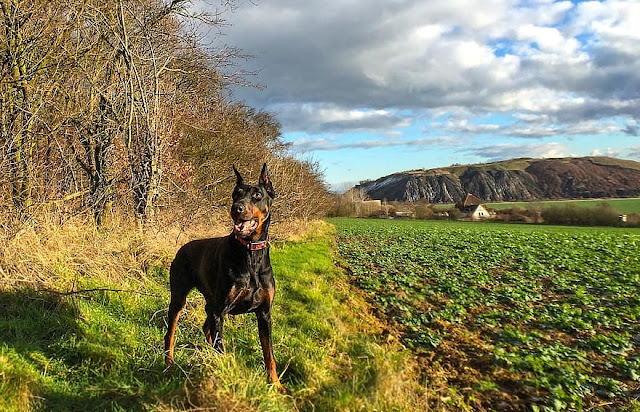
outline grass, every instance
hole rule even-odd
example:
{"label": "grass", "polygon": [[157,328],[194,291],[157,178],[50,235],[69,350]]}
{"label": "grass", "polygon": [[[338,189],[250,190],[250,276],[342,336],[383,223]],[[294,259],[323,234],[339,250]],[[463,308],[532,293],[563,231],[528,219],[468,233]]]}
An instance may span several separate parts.
{"label": "grass", "polygon": [[414,350],[422,360],[422,370],[432,386],[449,392],[448,401],[452,409],[493,410],[614,410],[639,410],[640,378],[640,304],[637,293],[640,288],[640,229],[588,228],[487,223],[335,219],[341,255],[349,267],[352,281],[368,293],[369,300],[397,329],[403,343]]}
{"label": "grass", "polygon": [[499,210],[517,207],[525,209],[541,209],[554,206],[561,206],[567,204],[571,204],[579,207],[590,208],[595,207],[604,203],[609,205],[613,209],[621,213],[627,214],[636,213],[640,213],[640,198],[613,198],[609,199],[570,200],[547,201],[531,202],[511,202],[489,203],[486,206]]}
{"label": "grass", "polygon": [[[640,213],[640,198],[610,198],[608,199],[565,200],[534,201],[528,202],[505,202],[487,203],[488,207],[498,210],[510,209],[516,207],[524,209],[535,209],[539,210],[544,208],[571,204],[580,207],[590,208],[595,207],[604,203],[607,204],[620,213],[627,214],[636,213]],[[454,207],[454,204],[435,204],[434,207],[437,210],[446,210]]]}
{"label": "grass", "polygon": [[[164,368],[162,345],[166,319],[168,266],[178,245],[175,234],[140,235],[122,226],[99,232],[85,225],[68,223],[61,227],[27,228],[15,235],[0,237],[0,392],[0,410],[15,411],[36,410],[182,410],[202,408],[213,410],[425,410],[425,389],[420,383],[412,353],[385,333],[385,325],[372,316],[370,307],[334,265],[333,228],[326,224],[316,224],[306,236],[272,245],[272,259],[278,289],[274,309],[274,349],[281,379],[292,395],[285,397],[267,385],[254,315],[231,316],[225,324],[226,354],[217,354],[206,345],[200,327],[204,320],[203,298],[193,291],[178,326],[175,355],[177,366]],[[51,291],[63,292],[104,288],[65,296]]]}
{"label": "grass", "polygon": [[453,166],[442,168],[442,169],[459,176],[463,174],[467,170],[472,167],[482,170],[491,170],[495,169],[504,170],[519,170],[524,171],[529,166],[531,162],[538,159],[522,158],[517,158],[503,161],[457,166]]}

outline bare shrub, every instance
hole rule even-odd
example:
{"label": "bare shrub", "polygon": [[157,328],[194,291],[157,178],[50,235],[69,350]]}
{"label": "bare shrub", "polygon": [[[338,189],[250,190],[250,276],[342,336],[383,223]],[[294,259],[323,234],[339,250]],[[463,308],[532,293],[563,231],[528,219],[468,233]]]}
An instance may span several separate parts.
{"label": "bare shrub", "polygon": [[368,217],[362,213],[362,202],[368,199],[368,197],[365,191],[361,189],[351,188],[342,194],[333,196],[333,203],[328,211],[328,215],[332,217]]}
{"label": "bare shrub", "polygon": [[542,210],[541,215],[545,222],[551,224],[559,224],[589,226],[616,226],[620,224],[619,219],[619,213],[606,203],[602,202],[594,207],[580,207],[572,203],[568,203],[564,205],[547,207]]}
{"label": "bare shrub", "polygon": [[432,206],[426,203],[418,203],[414,208],[415,218],[420,219],[430,219],[434,218],[434,212]]}

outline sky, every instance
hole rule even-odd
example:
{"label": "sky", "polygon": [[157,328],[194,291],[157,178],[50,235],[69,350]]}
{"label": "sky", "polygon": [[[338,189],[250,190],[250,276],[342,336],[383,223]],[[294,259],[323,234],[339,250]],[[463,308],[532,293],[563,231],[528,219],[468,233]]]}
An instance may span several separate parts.
{"label": "sky", "polygon": [[240,68],[258,73],[248,80],[261,84],[263,88],[235,88],[234,97],[255,108],[272,112],[282,124],[283,140],[291,143],[295,153],[319,162],[331,187],[341,191],[360,181],[407,170],[436,168],[456,164],[480,163],[518,157],[555,157],[601,155],[640,160],[640,0],[629,1],[405,0],[242,0],[233,11],[223,15],[228,24],[211,42],[239,48],[253,58],[242,62]]}

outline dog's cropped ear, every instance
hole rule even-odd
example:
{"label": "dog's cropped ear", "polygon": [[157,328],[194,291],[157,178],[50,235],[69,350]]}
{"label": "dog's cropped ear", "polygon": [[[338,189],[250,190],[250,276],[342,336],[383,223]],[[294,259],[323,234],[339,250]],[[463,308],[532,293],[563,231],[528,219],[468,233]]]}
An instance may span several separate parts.
{"label": "dog's cropped ear", "polygon": [[264,187],[271,198],[275,198],[275,192],[271,181],[269,175],[266,162],[264,163],[259,179],[259,185],[261,185]]}
{"label": "dog's cropped ear", "polygon": [[244,184],[244,182],[243,178],[240,173],[236,168],[235,165],[232,165],[234,173],[235,173],[236,177],[236,185],[239,186]]}

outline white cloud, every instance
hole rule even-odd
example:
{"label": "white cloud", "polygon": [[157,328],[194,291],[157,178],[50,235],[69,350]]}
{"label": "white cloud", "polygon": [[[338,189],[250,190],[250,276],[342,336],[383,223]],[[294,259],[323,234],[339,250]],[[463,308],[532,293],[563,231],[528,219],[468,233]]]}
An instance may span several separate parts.
{"label": "white cloud", "polygon": [[509,10],[500,27],[509,27],[507,28],[517,27],[529,23],[541,26],[545,26],[554,25],[560,22],[573,7],[572,1],[562,1],[554,2],[553,0],[543,1],[516,1]]}
{"label": "white cloud", "polygon": [[501,130],[503,126],[496,124],[482,124],[470,123],[467,117],[460,119],[451,119],[447,122],[445,126],[446,130],[457,133],[463,133],[474,134],[490,132],[495,132]]}
{"label": "white cloud", "polygon": [[405,135],[405,133],[401,131],[390,131],[385,133],[385,136],[389,138],[396,138],[401,137]]}
{"label": "white cloud", "polygon": [[636,147],[632,147],[628,148],[629,153],[628,151],[630,157],[636,158],[640,159],[640,146],[634,146]]}
{"label": "white cloud", "polygon": [[549,115],[547,114],[537,114],[529,113],[519,112],[513,114],[513,117],[520,120],[527,122],[545,122],[549,121]]}
{"label": "white cloud", "polygon": [[638,29],[638,21],[640,21],[640,3],[634,0],[620,1],[615,0],[603,2],[593,1],[581,3],[577,6],[576,16],[574,24],[574,31],[587,31],[592,33],[597,36],[599,40],[608,46],[633,54],[637,54],[637,47],[632,43],[640,40],[640,32]]}
{"label": "white cloud", "polygon": [[303,131],[314,134],[333,132],[360,131],[379,131],[383,130],[391,132],[396,128],[401,128],[411,126],[412,118],[394,111],[380,109],[376,110],[370,109],[342,108],[336,105],[307,103],[309,104],[289,104],[273,106],[272,109],[280,113],[280,117],[284,124],[285,131]]}
{"label": "white cloud", "polygon": [[528,144],[500,144],[480,147],[463,149],[461,152],[478,156],[487,161],[495,161],[513,158],[523,157],[542,158],[564,157],[569,156],[569,149],[567,145],[554,142],[552,143]]}
{"label": "white cloud", "polygon": [[591,156],[602,156],[615,157],[619,157],[620,153],[609,146],[608,148],[604,150],[596,149],[591,152]]}
{"label": "white cloud", "polygon": [[536,113],[543,115],[550,112],[556,112],[564,108],[584,104],[585,98],[581,96],[576,96],[570,93],[540,87],[536,88],[520,88],[503,92],[492,97],[492,102],[496,108],[502,111],[515,110]]}
{"label": "white cloud", "polygon": [[452,51],[456,61],[459,63],[461,68],[466,69],[474,67],[480,67],[494,63],[495,57],[492,50],[488,46],[472,41],[466,41],[461,41],[454,45],[454,49]]}
{"label": "white cloud", "polygon": [[394,147],[414,147],[418,148],[431,147],[457,147],[463,144],[460,138],[444,136],[442,137],[427,137],[415,139],[389,139],[367,140],[340,140],[336,137],[320,138],[302,138],[293,142],[293,148],[297,151],[301,152],[316,151],[328,151],[346,149],[369,149],[385,147],[387,148]]}
{"label": "white cloud", "polygon": [[518,40],[535,43],[538,47],[540,51],[550,53],[556,53],[562,55],[570,55],[577,51],[579,47],[579,42],[572,37],[567,38],[559,29],[553,27],[535,26],[532,24],[527,24],[520,27],[516,30],[516,35]]}
{"label": "white cloud", "polygon": [[560,123],[551,120],[549,115],[534,115],[523,113],[519,113],[513,117],[519,120],[510,124],[470,123],[468,118],[452,119],[439,127],[448,133],[459,134],[491,134],[497,136],[528,138],[541,138],[555,136],[598,135],[603,134],[615,135],[632,134],[637,131],[632,122],[623,127],[612,121],[582,121],[574,123],[570,122]]}

